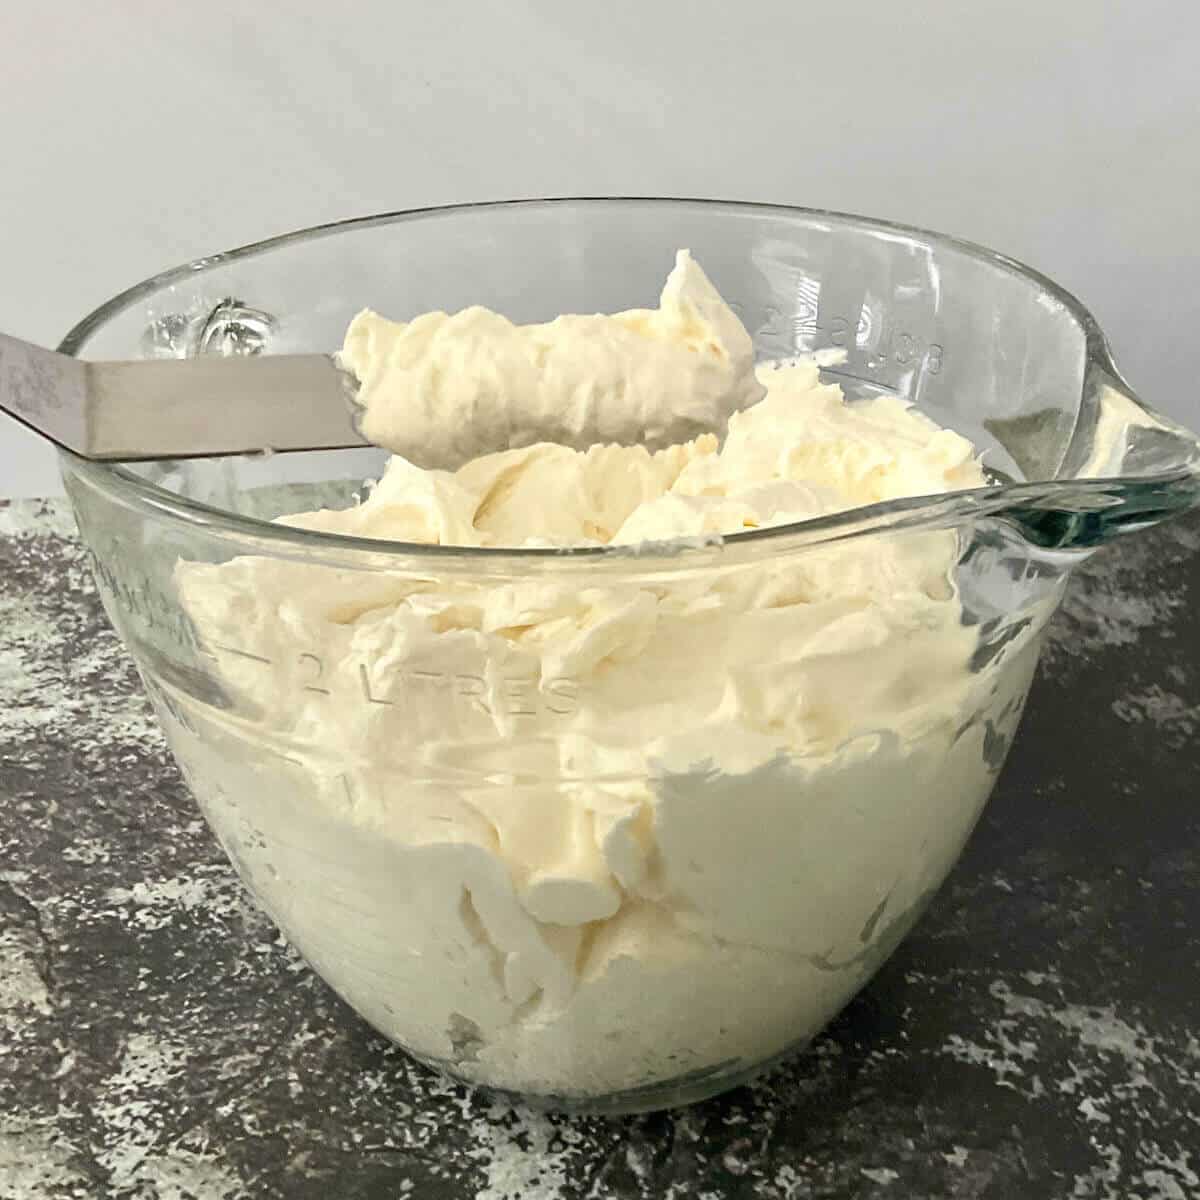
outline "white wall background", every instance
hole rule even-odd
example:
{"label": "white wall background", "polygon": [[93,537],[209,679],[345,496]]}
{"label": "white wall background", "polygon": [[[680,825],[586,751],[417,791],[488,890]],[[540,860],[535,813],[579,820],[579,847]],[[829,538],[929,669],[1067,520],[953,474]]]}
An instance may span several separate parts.
{"label": "white wall background", "polygon": [[[474,199],[561,194],[675,194],[789,202],[857,211],[942,229],[989,244],[1039,266],[1085,298],[1108,330],[1130,381],[1167,412],[1200,425],[1200,1],[1196,0],[830,0],[819,5],[798,0],[490,0],[257,0],[58,0],[48,5],[4,3],[0,61],[0,329],[51,345],[85,312],[125,285],[176,262],[295,227],[372,211]],[[0,496],[46,494],[59,488],[52,453],[0,416]]]}

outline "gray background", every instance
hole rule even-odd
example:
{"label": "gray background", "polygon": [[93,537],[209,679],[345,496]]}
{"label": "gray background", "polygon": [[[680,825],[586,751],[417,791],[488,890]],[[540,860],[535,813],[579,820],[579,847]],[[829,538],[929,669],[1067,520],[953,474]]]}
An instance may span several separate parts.
{"label": "gray background", "polygon": [[[166,3],[161,0],[60,0],[52,5],[6,5],[0,51],[0,329],[49,344],[105,297],[162,267],[279,231],[365,212],[473,199],[562,194],[681,194],[787,202],[857,211],[933,227],[981,241],[1033,263],[1078,293],[1098,315],[1132,384],[1167,413],[1199,423],[1200,230],[1200,5],[1194,0],[973,0],[718,3],[711,0],[506,1],[416,0]],[[0,495],[43,495],[59,489],[52,453],[0,416]]]}

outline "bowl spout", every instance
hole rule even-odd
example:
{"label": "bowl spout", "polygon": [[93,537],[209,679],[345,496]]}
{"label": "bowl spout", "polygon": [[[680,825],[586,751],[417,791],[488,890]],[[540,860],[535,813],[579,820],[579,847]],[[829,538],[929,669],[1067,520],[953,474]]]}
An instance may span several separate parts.
{"label": "bowl spout", "polygon": [[1150,408],[1126,383],[1105,351],[1089,361],[1074,429],[1055,480],[1012,488],[1005,516],[1019,527],[1026,539],[1042,548],[1090,551],[1119,535],[1149,527],[1200,504],[1200,437]]}

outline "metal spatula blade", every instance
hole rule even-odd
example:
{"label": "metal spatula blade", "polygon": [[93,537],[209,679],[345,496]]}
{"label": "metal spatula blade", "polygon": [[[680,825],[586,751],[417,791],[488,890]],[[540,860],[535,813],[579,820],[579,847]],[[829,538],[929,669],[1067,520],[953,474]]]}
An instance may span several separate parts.
{"label": "metal spatula blade", "polygon": [[109,461],[189,458],[272,451],[340,449],[367,445],[355,424],[354,382],[329,356],[318,354],[109,362],[80,361],[0,333],[0,408],[43,436],[82,457]]}

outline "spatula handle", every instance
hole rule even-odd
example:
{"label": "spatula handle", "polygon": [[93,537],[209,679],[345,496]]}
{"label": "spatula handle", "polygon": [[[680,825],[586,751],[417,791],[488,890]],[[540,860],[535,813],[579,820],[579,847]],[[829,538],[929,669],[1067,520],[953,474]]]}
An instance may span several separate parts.
{"label": "spatula handle", "polygon": [[0,333],[0,408],[39,434],[68,449],[79,452],[87,447],[87,363]]}

